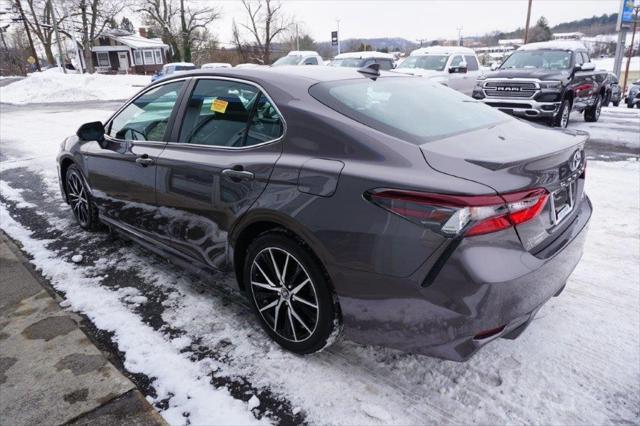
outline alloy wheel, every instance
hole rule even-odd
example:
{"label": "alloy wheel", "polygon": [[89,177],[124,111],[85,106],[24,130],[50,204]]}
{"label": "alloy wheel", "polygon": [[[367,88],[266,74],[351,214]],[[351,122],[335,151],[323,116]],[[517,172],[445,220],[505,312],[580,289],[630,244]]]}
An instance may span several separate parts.
{"label": "alloy wheel", "polygon": [[596,122],[599,118],[601,111],[602,106],[602,102],[600,98],[598,98],[595,113],[595,120]]}
{"label": "alloy wheel", "polygon": [[318,324],[319,316],[318,298],[314,283],[302,264],[297,258],[287,251],[277,247],[266,247],[255,256],[251,266],[250,279],[252,294],[258,311],[266,324],[277,334],[284,339],[298,343],[309,339],[314,333]]}
{"label": "alloy wheel", "polygon": [[75,215],[81,225],[85,226],[89,224],[90,217],[89,206],[89,202],[86,190],[79,176],[75,173],[70,173],[68,180],[68,191],[67,189],[70,204]]}

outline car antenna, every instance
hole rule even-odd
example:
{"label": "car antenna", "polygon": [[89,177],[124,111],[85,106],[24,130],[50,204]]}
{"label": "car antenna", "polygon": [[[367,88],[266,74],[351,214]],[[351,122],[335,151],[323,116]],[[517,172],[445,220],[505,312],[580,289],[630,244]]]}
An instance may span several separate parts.
{"label": "car antenna", "polygon": [[374,82],[380,75],[379,67],[380,69],[380,64],[374,63],[364,67],[360,67],[357,71],[366,77],[372,79]]}

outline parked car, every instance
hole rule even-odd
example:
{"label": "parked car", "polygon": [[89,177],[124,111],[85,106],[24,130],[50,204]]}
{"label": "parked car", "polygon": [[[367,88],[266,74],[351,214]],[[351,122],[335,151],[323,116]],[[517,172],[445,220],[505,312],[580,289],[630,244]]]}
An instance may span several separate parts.
{"label": "parked car", "polygon": [[608,72],[606,75],[604,85],[605,83],[605,99],[602,105],[607,106],[611,103],[616,107],[618,106],[622,98],[622,90],[619,84],[618,78],[615,74]]}
{"label": "parked car", "polygon": [[390,70],[394,68],[395,57],[391,54],[380,52],[365,51],[367,52],[350,52],[337,55],[329,65],[336,67],[344,67],[359,68],[366,67],[372,64],[379,64],[379,70]]}
{"label": "parked car", "polygon": [[516,338],[531,322],[541,305],[560,293],[581,256],[592,208],[585,191],[585,133],[547,130],[513,118],[431,80],[376,70],[329,67],[285,67],[199,71],[169,77],[148,87],[127,102],[105,122],[86,123],[62,143],[58,161],[61,191],[82,229],[95,230],[102,224],[189,269],[210,278],[214,271],[233,271],[267,334],[286,349],[302,354],[321,350],[342,333],[352,340],[463,361],[496,337]]}
{"label": "parked car", "polygon": [[514,51],[495,71],[486,73],[479,77],[473,92],[473,97],[506,113],[532,119],[545,119],[550,125],[566,128],[570,119],[570,112],[574,110],[584,114],[585,121],[594,122],[598,120],[606,94],[604,82],[606,71],[595,71],[595,64],[591,62],[587,50],[582,42],[572,41],[552,41],[527,44]]}
{"label": "parked car", "polygon": [[433,46],[415,50],[399,64],[395,71],[402,73],[420,76],[432,79],[444,85],[452,88],[470,96],[473,91],[476,79],[480,75],[479,62],[474,51],[470,48],[455,46]]}
{"label": "parked car", "polygon": [[635,106],[640,108],[640,80],[637,80],[631,84],[625,98],[625,102],[628,108],[632,108]]}
{"label": "parked car", "polygon": [[195,70],[197,68],[193,63],[181,62],[179,63],[169,63],[164,65],[161,70],[152,76],[151,81],[152,83],[160,79],[167,77],[176,73]]}
{"label": "parked car", "polygon": [[317,52],[313,51],[290,51],[287,55],[280,58],[273,63],[271,67],[275,67],[287,65],[323,65],[324,63],[323,59]]}
{"label": "parked car", "polygon": [[233,66],[229,63],[206,63],[201,66],[201,69],[206,69],[225,68],[230,68]]}

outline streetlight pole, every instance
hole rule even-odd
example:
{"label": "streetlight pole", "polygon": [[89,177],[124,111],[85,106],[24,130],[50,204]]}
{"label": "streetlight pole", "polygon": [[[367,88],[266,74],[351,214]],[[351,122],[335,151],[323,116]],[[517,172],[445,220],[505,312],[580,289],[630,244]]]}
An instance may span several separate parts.
{"label": "streetlight pole", "polygon": [[300,50],[299,43],[299,36],[298,27],[298,23],[295,23],[296,39],[296,50],[298,51]]}
{"label": "streetlight pole", "polygon": [[[72,40],[74,44],[74,48],[78,62],[80,70],[80,74],[84,73],[83,61],[84,59],[79,49],[77,40],[76,35],[76,31],[75,26],[73,22],[70,22],[71,30],[70,32]],[[63,11],[65,15],[65,19],[70,20],[70,16],[68,12],[67,6],[64,0],[62,2]]]}
{"label": "streetlight pole", "polygon": [[531,10],[532,6],[532,0],[528,0],[528,7],[526,21],[524,37],[524,44],[527,44],[528,39],[528,35],[530,23]]}
{"label": "streetlight pole", "polygon": [[340,25],[340,19],[336,19],[337,24],[338,42],[338,46],[337,44],[338,50],[338,54],[342,53],[341,52],[341,44]]}
{"label": "streetlight pole", "polygon": [[49,0],[49,4],[51,9],[52,18],[52,22],[54,29],[57,44],[58,48],[58,64],[66,75],[67,71],[64,62],[62,46],[58,29],[57,17],[55,11],[55,7],[53,3],[53,0]]}
{"label": "streetlight pole", "polygon": [[462,40],[461,36],[463,28],[463,26],[459,26],[457,27],[458,35],[458,46],[461,46],[462,44]]}

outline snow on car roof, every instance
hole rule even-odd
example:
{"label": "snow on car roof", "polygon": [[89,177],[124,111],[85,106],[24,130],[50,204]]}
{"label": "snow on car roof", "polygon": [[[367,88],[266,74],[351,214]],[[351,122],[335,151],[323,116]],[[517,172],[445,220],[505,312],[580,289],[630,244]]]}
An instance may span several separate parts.
{"label": "snow on car roof", "polygon": [[521,46],[518,50],[535,50],[544,49],[567,50],[586,50],[584,43],[580,41],[568,40],[557,40],[555,41],[549,41],[543,42],[531,43]]}
{"label": "snow on car roof", "polygon": [[358,52],[349,52],[343,53],[336,55],[334,59],[341,59],[354,58],[358,59],[367,58],[383,58],[394,59],[393,55],[388,53],[373,51],[362,51]]}
{"label": "snow on car roof", "polygon": [[431,46],[417,49],[411,52],[410,56],[425,55],[436,54],[447,55],[454,54],[475,55],[474,50],[470,48],[458,46]]}
{"label": "snow on car roof", "polygon": [[315,51],[291,51],[286,55],[289,56],[294,56],[292,55],[301,56],[321,56]]}
{"label": "snow on car roof", "polygon": [[172,62],[174,63],[169,63],[165,64],[165,67],[170,66],[196,66],[192,63],[188,62]]}
{"label": "snow on car roof", "polygon": [[233,66],[229,63],[215,62],[213,63],[206,63],[201,66],[202,69],[211,68],[229,68]]}

